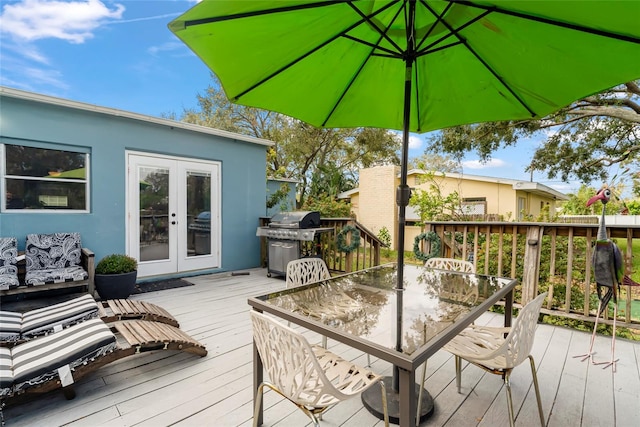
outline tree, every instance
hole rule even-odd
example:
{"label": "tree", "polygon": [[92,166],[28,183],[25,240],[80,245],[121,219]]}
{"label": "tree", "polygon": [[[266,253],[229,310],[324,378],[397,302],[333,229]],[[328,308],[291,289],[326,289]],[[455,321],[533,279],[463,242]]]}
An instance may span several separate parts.
{"label": "tree", "polygon": [[435,153],[428,153],[426,152],[421,156],[409,160],[409,169],[420,169],[426,171],[449,173],[462,173],[462,166],[459,157],[455,158],[450,155],[443,155]]}
{"label": "tree", "polygon": [[435,220],[448,220],[453,219],[460,213],[461,201],[458,193],[454,191],[445,196],[442,192],[440,184],[435,173],[432,171],[427,173],[421,178],[421,182],[429,182],[429,190],[427,191],[420,189],[413,190],[412,195],[409,201],[409,205],[415,208],[419,216],[422,223]]}
{"label": "tree", "polygon": [[609,177],[609,166],[631,167],[637,173],[640,157],[640,80],[613,87],[601,93],[586,97],[573,103],[551,115],[538,119],[484,123],[453,127],[434,133],[429,142],[428,151],[437,152],[444,151],[458,157],[469,151],[477,151],[482,161],[488,161],[497,148],[516,145],[521,138],[542,137],[542,142],[535,152],[527,171],[546,171],[549,178],[561,177],[565,181],[573,176],[585,183],[600,179],[606,182]]}
{"label": "tree", "polygon": [[[402,143],[393,133],[383,129],[367,128],[341,129],[320,129],[290,117],[277,113],[231,103],[226,97],[217,79],[212,75],[214,81],[207,89],[205,95],[198,95],[198,108],[184,111],[179,120],[270,140],[276,144],[267,150],[267,176],[290,178],[300,181],[298,200],[300,206],[304,205],[305,198],[310,194],[313,181],[317,183],[323,180],[322,176],[330,171],[331,179],[324,181],[333,185],[326,191],[343,191],[348,185],[357,186],[358,169],[379,164],[399,164],[398,152]],[[313,191],[317,194],[323,189],[317,184]],[[339,172],[341,176],[335,188],[336,181],[335,172]]]}

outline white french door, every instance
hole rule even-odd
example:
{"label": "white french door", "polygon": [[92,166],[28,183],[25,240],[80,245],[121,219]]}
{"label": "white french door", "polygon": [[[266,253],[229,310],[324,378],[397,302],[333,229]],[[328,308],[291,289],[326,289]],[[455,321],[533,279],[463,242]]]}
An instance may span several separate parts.
{"label": "white french door", "polygon": [[127,156],[128,172],[127,222],[128,244],[127,252],[139,260],[138,276],[141,277],[218,267],[220,266],[220,244],[219,163],[190,159],[129,152]]}

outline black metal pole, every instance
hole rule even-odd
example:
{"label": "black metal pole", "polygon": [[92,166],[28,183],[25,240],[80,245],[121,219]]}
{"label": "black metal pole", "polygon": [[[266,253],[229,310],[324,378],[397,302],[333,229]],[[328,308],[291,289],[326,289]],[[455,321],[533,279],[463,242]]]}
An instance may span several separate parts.
{"label": "black metal pole", "polygon": [[[397,259],[396,308],[396,339],[395,350],[402,353],[403,331],[403,303],[404,281],[404,250],[406,219],[406,209],[411,195],[411,191],[407,184],[409,138],[410,134],[412,75],[416,57],[415,48],[415,34],[414,25],[416,0],[408,0],[407,27],[407,49],[404,56],[405,66],[402,151],[401,156],[401,176],[396,195],[396,202],[398,206],[398,226],[396,247],[398,251]],[[406,400],[412,394],[411,387],[415,389],[415,398],[423,384],[415,384],[414,372],[402,372],[403,381],[409,381],[414,384],[403,384],[403,402],[400,402],[400,368],[394,365],[392,376],[384,378],[387,393],[386,401],[390,422],[398,424],[403,419],[402,425],[414,425],[423,421],[432,414],[434,406],[432,397],[425,389],[422,395],[420,414],[416,417],[417,403]],[[362,402],[368,410],[382,420],[384,409],[379,391],[372,387],[365,391],[362,395]]]}
{"label": "black metal pole", "polygon": [[[403,116],[403,129],[401,163],[401,174],[400,183],[397,189],[396,200],[398,207],[398,213],[397,270],[397,280],[396,291],[397,295],[396,328],[396,351],[402,352],[403,329],[402,325],[404,266],[404,252],[406,217],[406,209],[411,195],[411,191],[407,184],[408,155],[410,131],[412,74],[413,63],[415,59],[415,41],[413,31],[413,21],[415,14],[415,2],[411,1],[409,7],[409,19],[407,31],[407,50],[405,58],[405,72]],[[399,391],[398,366],[393,367],[393,391]]]}

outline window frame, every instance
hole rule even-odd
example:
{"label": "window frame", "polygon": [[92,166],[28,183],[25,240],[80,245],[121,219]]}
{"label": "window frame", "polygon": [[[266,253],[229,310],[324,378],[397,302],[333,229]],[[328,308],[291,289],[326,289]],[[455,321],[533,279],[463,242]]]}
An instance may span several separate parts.
{"label": "window frame", "polygon": [[[33,144],[16,143],[0,139],[0,210],[3,214],[8,213],[16,213],[39,214],[37,213],[83,214],[90,213],[91,199],[91,172],[90,167],[91,155],[88,149],[82,147],[51,144]],[[11,145],[28,147],[34,149],[68,152],[85,156],[85,179],[70,179],[51,177],[34,177],[26,175],[9,175],[7,172],[7,153],[6,146]],[[31,208],[7,208],[7,186],[6,184],[8,179],[47,182],[58,182],[67,184],[71,183],[84,185],[85,193],[85,204],[84,209],[52,208],[45,209]]]}

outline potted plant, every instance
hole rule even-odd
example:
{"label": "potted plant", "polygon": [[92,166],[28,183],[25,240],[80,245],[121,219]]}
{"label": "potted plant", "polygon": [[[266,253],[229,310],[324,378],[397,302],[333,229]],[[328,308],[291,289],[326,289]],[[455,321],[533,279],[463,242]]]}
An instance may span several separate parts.
{"label": "potted plant", "polygon": [[127,255],[121,254],[112,254],[106,256],[100,260],[95,269],[95,287],[102,300],[111,299],[121,299],[128,298],[134,289],[137,277],[137,260]]}

